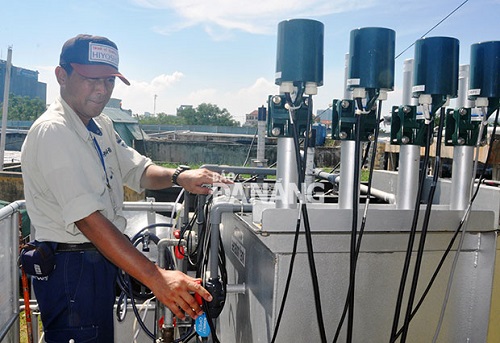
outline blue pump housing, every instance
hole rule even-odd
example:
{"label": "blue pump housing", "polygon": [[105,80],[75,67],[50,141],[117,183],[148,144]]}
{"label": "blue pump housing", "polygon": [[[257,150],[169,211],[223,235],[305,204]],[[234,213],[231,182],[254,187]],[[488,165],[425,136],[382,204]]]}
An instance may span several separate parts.
{"label": "blue pump housing", "polygon": [[478,97],[495,98],[500,98],[500,41],[491,41],[473,44],[471,47],[470,68],[469,89],[469,98],[472,100]]}
{"label": "blue pump housing", "polygon": [[459,42],[456,38],[446,37],[429,37],[417,40],[415,44],[414,71],[413,92],[413,96],[417,98],[419,94],[424,94],[448,96],[455,98],[458,94],[459,49]]}
{"label": "blue pump housing", "polygon": [[324,25],[318,21],[306,19],[293,19],[280,22],[278,26],[278,36],[275,84],[279,85],[283,82],[314,82],[318,86],[323,85],[324,35]]}
{"label": "blue pump housing", "polygon": [[350,88],[357,88],[393,90],[394,86],[395,54],[395,31],[387,28],[369,27],[352,30],[350,34],[349,67],[348,78],[347,83]]}

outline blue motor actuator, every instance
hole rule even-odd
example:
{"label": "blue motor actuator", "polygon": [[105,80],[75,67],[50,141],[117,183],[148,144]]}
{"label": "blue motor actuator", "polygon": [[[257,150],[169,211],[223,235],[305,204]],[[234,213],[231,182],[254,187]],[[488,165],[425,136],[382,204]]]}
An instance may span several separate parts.
{"label": "blue motor actuator", "polygon": [[458,94],[459,47],[459,42],[456,38],[446,37],[429,37],[417,40],[415,44],[414,67],[413,96],[417,97],[422,94],[448,96],[454,99]]}
{"label": "blue motor actuator", "polygon": [[392,91],[394,87],[395,53],[395,31],[387,28],[371,27],[353,29],[350,34],[349,65],[347,85],[351,88],[382,89]]}
{"label": "blue motor actuator", "polygon": [[293,82],[314,83],[318,86],[323,86],[323,73],[324,27],[323,23],[314,20],[304,19],[293,19],[280,22],[278,26],[278,35],[275,84],[280,85],[284,82]]}
{"label": "blue motor actuator", "polygon": [[468,94],[470,99],[473,100],[478,97],[489,98],[500,98],[500,41],[489,41],[473,44],[471,47],[470,67],[469,90]]}

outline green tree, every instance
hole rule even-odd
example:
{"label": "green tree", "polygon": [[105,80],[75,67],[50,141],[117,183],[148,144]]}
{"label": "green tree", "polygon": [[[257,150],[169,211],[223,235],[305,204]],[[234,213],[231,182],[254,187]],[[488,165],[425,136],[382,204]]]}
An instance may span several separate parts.
{"label": "green tree", "polygon": [[139,123],[143,125],[184,125],[186,124],[184,118],[182,117],[172,115],[168,115],[164,113],[158,113],[156,116],[142,117],[139,118]]}
{"label": "green tree", "polygon": [[180,117],[184,118],[186,124],[191,125],[201,125],[224,126],[240,126],[239,122],[234,120],[229,112],[225,108],[221,109],[216,105],[207,103],[203,103],[194,108],[189,107],[179,110],[177,114]]}
{"label": "green tree", "polygon": [[[38,98],[31,98],[27,96],[22,97],[17,95],[11,94],[9,97],[8,120],[33,121],[39,117],[46,109],[46,105],[42,99]],[[1,103],[0,108],[0,113],[4,112],[3,111],[3,103]]]}

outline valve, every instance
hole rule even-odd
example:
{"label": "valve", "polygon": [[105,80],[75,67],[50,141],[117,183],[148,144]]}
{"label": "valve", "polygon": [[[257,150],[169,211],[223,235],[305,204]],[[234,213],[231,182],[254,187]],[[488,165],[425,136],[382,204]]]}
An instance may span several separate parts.
{"label": "valve", "polygon": [[[176,245],[174,248],[174,253],[177,259],[181,260],[184,259],[185,253],[185,248],[179,245]],[[176,239],[180,239],[180,230],[174,230],[173,234]]]}
{"label": "valve", "polygon": [[[202,314],[196,318],[195,323],[195,329],[197,334],[201,337],[205,338],[209,336],[211,331],[210,332],[210,328],[207,317],[206,318],[206,313]],[[195,299],[200,306],[204,305],[203,304],[203,300],[201,296],[197,293],[194,294]],[[201,281],[197,281],[198,284]]]}
{"label": "valve", "polygon": [[210,318],[217,318],[221,313],[225,303],[226,293],[221,281],[219,277],[215,278],[211,278],[206,282],[205,287],[210,294],[212,295],[213,299],[211,302],[207,303],[207,309],[206,309],[210,316]]}

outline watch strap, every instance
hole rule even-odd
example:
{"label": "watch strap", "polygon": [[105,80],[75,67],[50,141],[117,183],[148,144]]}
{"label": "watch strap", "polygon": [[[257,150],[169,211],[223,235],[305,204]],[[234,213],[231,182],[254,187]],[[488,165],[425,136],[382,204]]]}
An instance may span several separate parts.
{"label": "watch strap", "polygon": [[178,182],[177,181],[179,175],[183,172],[187,170],[190,170],[190,168],[191,167],[182,165],[177,167],[172,175],[171,180],[172,183],[178,186],[180,186]]}

